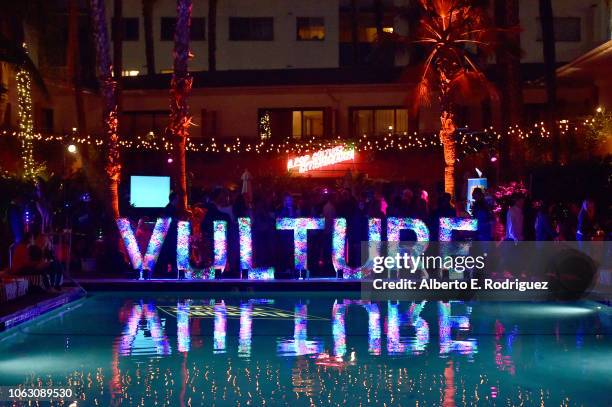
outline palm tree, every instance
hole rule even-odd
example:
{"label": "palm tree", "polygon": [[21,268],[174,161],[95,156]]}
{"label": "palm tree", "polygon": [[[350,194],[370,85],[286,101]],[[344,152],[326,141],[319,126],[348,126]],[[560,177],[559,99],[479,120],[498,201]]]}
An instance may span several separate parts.
{"label": "palm tree", "polygon": [[103,125],[107,143],[106,160],[105,170],[107,175],[110,208],[114,218],[119,218],[119,201],[118,186],[120,181],[121,169],[118,128],[117,105],[117,83],[112,74],[112,66],[110,56],[109,38],[106,21],[104,0],[90,0],[98,69],[99,81],[103,102]]}
{"label": "palm tree", "polygon": [[469,0],[421,0],[422,18],[414,36],[407,38],[394,34],[395,41],[421,45],[426,49],[422,72],[416,91],[416,106],[429,104],[433,95],[437,95],[441,111],[441,127],[439,135],[443,147],[445,166],[444,177],[445,191],[454,196],[454,176],[456,159],[455,118],[456,108],[458,100],[482,100],[488,98],[497,99],[497,92],[478,66],[475,51],[490,51],[493,46],[493,41],[496,30],[489,23],[484,9],[473,7]]}
{"label": "palm tree", "polygon": [[208,45],[209,67],[209,71],[212,72],[216,71],[216,32],[217,10],[217,0],[209,0],[208,21]]}
{"label": "palm tree", "polygon": [[191,55],[189,47],[192,0],[177,0],[177,19],[175,28],[174,67],[170,93],[170,121],[168,130],[172,143],[173,153],[175,157],[175,188],[179,202],[178,212],[183,214],[187,207],[186,155],[186,140],[189,134],[189,128],[191,121],[187,99],[192,86],[192,78],[188,72],[188,61]]}
{"label": "palm tree", "polygon": [[545,80],[547,99],[547,118],[546,123],[552,134],[552,153],[554,162],[558,162],[559,156],[559,133],[555,122],[556,96],[556,67],[555,44],[554,19],[551,0],[539,0],[539,6],[540,20],[542,31],[542,39],[544,60],[545,72]]}
{"label": "palm tree", "polygon": [[114,28],[112,31],[113,52],[112,69],[116,84],[116,90],[115,94],[117,106],[117,131],[119,135],[121,133],[122,99],[121,86],[122,88],[123,56],[123,42],[125,26],[123,16],[123,0],[114,0],[113,12],[113,16],[112,20]]}
{"label": "palm tree", "polygon": [[153,35],[153,5],[156,0],[142,0],[142,8],[144,28],[145,47],[145,51],[147,71],[147,75],[154,75],[156,71],[155,66],[154,38]]}

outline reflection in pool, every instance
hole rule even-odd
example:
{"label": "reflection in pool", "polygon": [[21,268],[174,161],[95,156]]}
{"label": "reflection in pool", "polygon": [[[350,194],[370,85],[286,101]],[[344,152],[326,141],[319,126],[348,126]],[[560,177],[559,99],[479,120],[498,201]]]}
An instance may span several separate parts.
{"label": "reflection in pool", "polygon": [[594,303],[545,303],[375,302],[324,294],[260,295],[256,298],[235,295],[114,293],[93,295],[70,309],[61,311],[0,337],[0,385],[40,383],[71,386],[82,394],[80,405],[261,405],[265,400],[275,405],[505,405],[609,405],[612,371],[611,314],[608,307]]}

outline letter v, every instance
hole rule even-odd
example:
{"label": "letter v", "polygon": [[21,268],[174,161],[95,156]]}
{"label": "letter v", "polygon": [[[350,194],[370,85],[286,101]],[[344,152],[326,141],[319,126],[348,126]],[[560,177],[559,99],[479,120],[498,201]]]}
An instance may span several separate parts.
{"label": "letter v", "polygon": [[171,218],[158,218],[150,239],[148,243],[144,258],[138,246],[130,221],[126,218],[118,218],[117,225],[124,242],[129,258],[134,269],[140,271],[140,276],[142,279],[142,271],[147,270],[152,271],[160,254],[162,245],[165,239],[172,220]]}

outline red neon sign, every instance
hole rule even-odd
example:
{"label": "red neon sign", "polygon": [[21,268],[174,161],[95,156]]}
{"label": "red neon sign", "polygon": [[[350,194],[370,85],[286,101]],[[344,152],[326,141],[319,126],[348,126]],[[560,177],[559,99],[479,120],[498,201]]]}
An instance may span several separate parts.
{"label": "red neon sign", "polygon": [[289,171],[296,168],[302,173],[328,166],[345,161],[353,160],[355,156],[355,150],[352,148],[347,148],[344,146],[337,146],[335,147],[318,151],[314,153],[301,156],[289,159],[288,162],[287,167]]}

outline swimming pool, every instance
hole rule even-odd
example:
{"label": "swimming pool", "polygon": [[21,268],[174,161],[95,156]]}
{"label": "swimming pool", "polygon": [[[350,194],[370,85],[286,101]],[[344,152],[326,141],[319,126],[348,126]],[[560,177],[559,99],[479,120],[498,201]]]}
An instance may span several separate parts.
{"label": "swimming pool", "polygon": [[612,368],[612,314],[608,306],[589,302],[559,303],[535,303],[391,302],[367,303],[344,293],[334,295],[308,293],[243,295],[212,293],[98,293],[0,336],[0,385],[43,383],[55,387],[68,385],[83,396],[79,405],[253,405],[407,405],[429,406],[436,405],[572,405],[605,406],[611,404]]}

